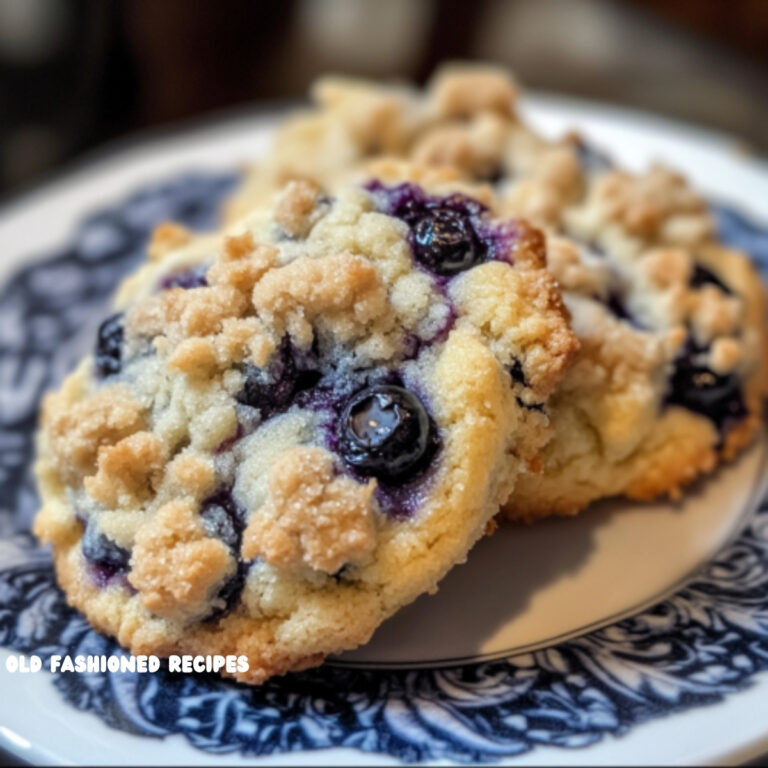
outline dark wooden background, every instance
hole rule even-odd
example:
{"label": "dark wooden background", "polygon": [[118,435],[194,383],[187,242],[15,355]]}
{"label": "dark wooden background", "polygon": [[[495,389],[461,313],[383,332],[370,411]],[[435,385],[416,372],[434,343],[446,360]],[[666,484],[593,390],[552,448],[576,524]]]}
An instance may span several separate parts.
{"label": "dark wooden background", "polygon": [[296,0],[0,0],[0,198],[25,189],[80,154],[124,134],[273,99],[301,98],[315,75],[327,70],[422,80],[445,58],[488,58],[511,65],[527,86],[635,106],[728,131],[763,153],[768,151],[768,0]]}

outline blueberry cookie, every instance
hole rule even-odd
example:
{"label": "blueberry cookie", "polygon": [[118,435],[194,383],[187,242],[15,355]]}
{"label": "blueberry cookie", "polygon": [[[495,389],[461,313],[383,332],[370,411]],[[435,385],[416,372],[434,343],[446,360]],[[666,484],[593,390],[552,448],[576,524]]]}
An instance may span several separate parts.
{"label": "blueberry cookie", "polygon": [[223,233],[201,237],[171,223],[158,228],[149,248],[149,261],[119,288],[114,314],[103,321],[93,353],[43,404],[37,470],[43,503],[34,528],[39,538],[52,544],[58,578],[69,599],[96,626],[136,653],[246,655],[250,669],[236,676],[248,683],[320,663],[326,655],[363,644],[382,621],[421,593],[433,591],[449,568],[462,561],[551,433],[544,406],[577,349],[555,281],[545,267],[542,235],[521,222],[494,219],[483,202],[437,183],[427,190],[412,183],[342,188],[330,196],[308,181],[294,181],[282,190],[272,207],[258,209]]}
{"label": "blueberry cookie", "polygon": [[734,455],[754,437],[761,423],[766,380],[764,294],[758,275],[745,256],[720,245],[706,205],[680,175],[659,166],[637,175],[620,170],[574,135],[552,142],[538,136],[520,120],[516,110],[517,86],[503,70],[466,65],[443,68],[424,92],[339,78],[323,78],[312,91],[317,107],[289,121],[277,131],[276,150],[263,164],[254,167],[228,207],[228,216],[237,217],[255,201],[273,195],[275,183],[297,175],[331,185],[343,178],[396,178],[403,168],[421,167],[421,176],[449,175],[482,186],[482,194],[496,215],[522,217],[547,231],[549,265],[561,285],[582,348],[547,407],[556,434],[544,452],[539,473],[525,473],[505,507],[511,517],[533,519],[551,513],[572,514],[596,498],[621,494],[640,499],[679,494],[682,486]]}

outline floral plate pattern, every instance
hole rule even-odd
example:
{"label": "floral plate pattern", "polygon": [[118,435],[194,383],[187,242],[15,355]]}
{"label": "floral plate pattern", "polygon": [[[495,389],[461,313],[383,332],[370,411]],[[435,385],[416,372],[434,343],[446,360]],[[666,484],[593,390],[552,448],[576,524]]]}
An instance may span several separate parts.
{"label": "floral plate pattern", "polygon": [[[339,746],[386,754],[410,762],[439,758],[465,762],[496,760],[528,751],[537,745],[583,747],[655,717],[714,702],[747,686],[757,672],[768,669],[768,498],[749,520],[742,533],[673,597],[638,615],[554,647],[500,661],[469,664],[448,669],[366,670],[325,666],[251,688],[211,677],[174,675],[163,669],[154,674],[54,674],[53,685],[69,704],[99,716],[109,725],[136,735],[158,738],[181,733],[193,746],[211,753],[255,756]],[[28,529],[37,505],[31,469],[37,405],[42,392],[59,380],[88,345],[116,282],[139,262],[149,232],[156,222],[171,218],[196,228],[212,225],[219,203],[237,179],[232,173],[187,175],[140,192],[115,208],[102,211],[83,221],[69,247],[16,273],[0,291],[0,622],[0,646],[46,659],[54,654],[123,654],[117,643],[98,634],[68,605],[56,584],[48,552],[37,547]],[[768,275],[768,233],[730,209],[715,208],[725,241],[749,252]]]}

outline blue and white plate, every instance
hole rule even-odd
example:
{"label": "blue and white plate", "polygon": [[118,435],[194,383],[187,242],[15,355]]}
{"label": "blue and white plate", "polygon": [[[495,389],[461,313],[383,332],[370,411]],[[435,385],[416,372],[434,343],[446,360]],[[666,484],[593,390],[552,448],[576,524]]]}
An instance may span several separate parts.
{"label": "blue and white plate", "polygon": [[[764,436],[737,461],[694,487],[681,504],[600,503],[574,520],[550,521],[528,528],[505,527],[475,548],[467,564],[451,572],[436,596],[421,598],[381,627],[370,644],[318,668],[251,688],[203,676],[106,674],[11,674],[4,666],[9,654],[122,654],[114,642],[94,632],[66,603],[56,585],[48,552],[38,549],[28,531],[37,504],[30,471],[37,404],[43,391],[61,379],[79,355],[89,348],[116,281],[138,263],[152,225],[169,218],[203,229],[214,222],[218,204],[236,182],[239,163],[264,151],[274,119],[245,115],[217,125],[147,141],[93,161],[0,212],[0,644],[0,746],[34,763],[121,764],[299,762],[307,764],[415,761],[543,763],[696,763],[746,760],[768,751],[768,503],[764,500],[768,442]],[[524,104],[532,122],[553,134],[575,125],[625,165],[638,169],[657,158],[682,168],[716,203],[723,238],[748,251],[768,273],[768,223],[768,182],[768,167],[741,154],[723,137],[635,114],[563,100],[532,98]]]}

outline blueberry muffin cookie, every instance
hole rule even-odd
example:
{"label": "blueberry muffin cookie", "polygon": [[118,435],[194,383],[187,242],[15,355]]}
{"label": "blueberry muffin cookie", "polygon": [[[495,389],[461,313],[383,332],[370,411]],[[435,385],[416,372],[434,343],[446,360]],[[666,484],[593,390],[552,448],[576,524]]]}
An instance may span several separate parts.
{"label": "blueberry muffin cookie", "polygon": [[745,256],[719,244],[706,204],[677,173],[658,166],[640,174],[623,172],[573,134],[558,141],[545,140],[525,125],[517,115],[517,86],[503,69],[458,64],[439,71],[425,91],[326,77],[312,91],[317,107],[289,121],[277,131],[276,152],[251,171],[226,211],[236,217],[254,201],[274,195],[275,182],[299,174],[331,185],[350,175],[359,179],[397,176],[407,159],[407,168],[420,167],[422,176],[449,175],[483,186],[487,202],[497,215],[523,217],[547,232],[548,264],[560,283],[581,347],[577,362],[565,376],[546,408],[556,433],[543,454],[539,472],[522,475],[505,508],[510,517],[530,520],[552,513],[573,514],[594,499],[621,494],[640,499],[678,495],[684,485],[734,455],[754,437],[761,423],[766,379],[764,295],[758,275]]}
{"label": "blueberry muffin cookie", "polygon": [[320,663],[326,656],[364,643],[383,620],[421,593],[434,591],[445,572],[464,559],[551,433],[544,406],[577,349],[555,281],[545,267],[541,233],[520,222],[493,219],[484,202],[435,182],[429,191],[412,183],[343,188],[330,196],[306,180],[288,183],[271,207],[258,209],[223,233],[201,237],[171,223],[157,229],[145,265],[119,288],[115,313],[100,325],[94,353],[43,403],[37,471],[43,504],[34,528],[40,539],[52,543],[58,578],[69,599],[93,624],[136,653],[247,655],[250,668],[236,677],[248,683]]}
{"label": "blueberry muffin cookie", "polygon": [[597,498],[621,494],[644,501],[665,494],[677,499],[684,485],[715,468],[721,459],[729,460],[753,439],[762,422],[765,375],[764,297],[759,279],[744,255],[707,241],[693,248],[657,245],[639,253],[627,263],[609,259],[575,240],[553,236],[548,247],[551,269],[560,281],[581,347],[576,363],[565,376],[548,406],[556,434],[542,455],[542,473],[523,477],[505,508],[510,517],[530,520],[551,513],[572,514]]}

